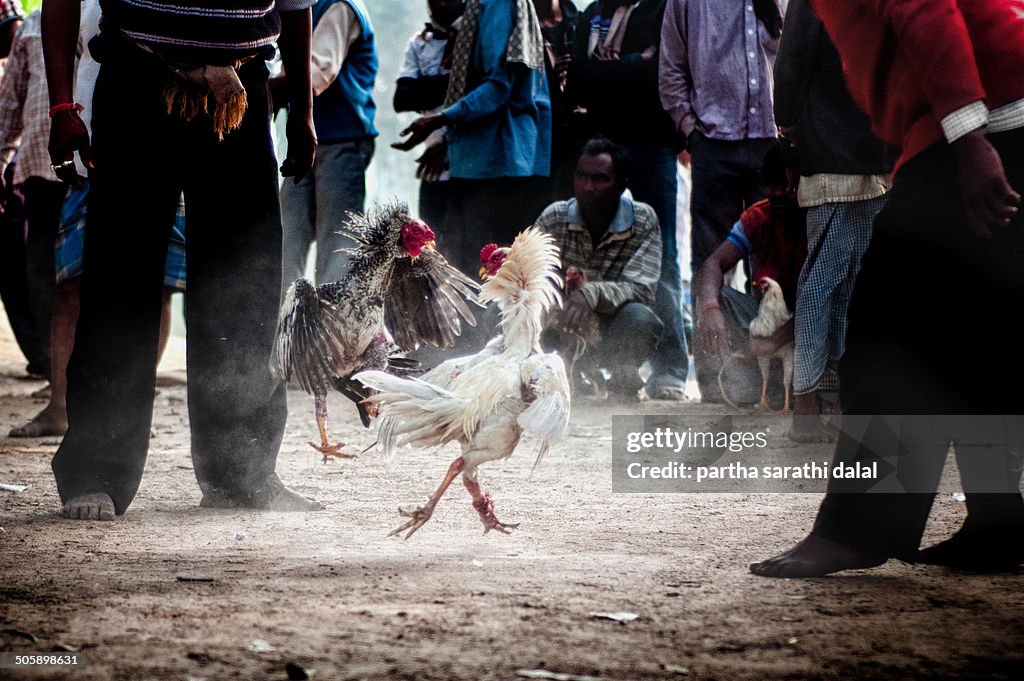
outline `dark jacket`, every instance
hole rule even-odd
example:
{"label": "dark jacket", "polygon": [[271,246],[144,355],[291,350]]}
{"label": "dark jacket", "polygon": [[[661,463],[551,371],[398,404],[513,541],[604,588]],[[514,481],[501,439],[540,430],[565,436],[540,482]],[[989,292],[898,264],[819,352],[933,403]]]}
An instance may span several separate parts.
{"label": "dark jacket", "polygon": [[[658,88],[658,52],[660,48],[660,35],[666,0],[641,0],[630,16],[622,46],[620,61],[603,61],[587,58],[587,49],[592,20],[599,17],[604,0],[597,0],[580,14],[576,35],[577,51],[569,73],[569,85],[574,101],[586,108],[591,134],[601,133],[622,144],[676,144],[680,142],[671,119],[661,106]],[[643,60],[641,52],[651,46],[655,48],[653,59]]]}
{"label": "dark jacket", "polygon": [[801,175],[808,176],[823,173],[862,175],[889,174],[899,153],[872,134],[870,118],[855,104],[847,88],[839,56],[822,24],[805,0],[791,0],[788,6],[781,42],[774,69],[774,110],[776,122],[780,127],[796,127]]}

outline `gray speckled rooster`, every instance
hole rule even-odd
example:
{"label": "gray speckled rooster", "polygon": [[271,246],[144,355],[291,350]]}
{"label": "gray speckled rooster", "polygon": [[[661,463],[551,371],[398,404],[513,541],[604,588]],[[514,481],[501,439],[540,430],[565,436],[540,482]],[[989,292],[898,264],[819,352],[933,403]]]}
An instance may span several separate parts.
{"label": "gray speckled rooster", "polygon": [[321,444],[309,443],[325,457],[355,457],[340,450],[344,443],[330,444],[326,433],[327,393],[334,387],[356,403],[364,426],[369,425],[371,415],[362,401],[369,395],[364,387],[350,377],[356,372],[371,369],[401,372],[416,363],[390,357],[394,342],[403,351],[413,350],[421,343],[447,348],[460,333],[462,320],[473,326],[477,322],[466,300],[476,303],[477,284],[450,265],[434,248],[435,233],[423,222],[412,218],[405,203],[392,203],[374,208],[365,215],[353,215],[347,231],[357,243],[342,280],[317,286],[305,279],[296,280],[287,291],[281,308],[271,362],[271,369],[278,378],[296,381],[302,389],[313,395]]}

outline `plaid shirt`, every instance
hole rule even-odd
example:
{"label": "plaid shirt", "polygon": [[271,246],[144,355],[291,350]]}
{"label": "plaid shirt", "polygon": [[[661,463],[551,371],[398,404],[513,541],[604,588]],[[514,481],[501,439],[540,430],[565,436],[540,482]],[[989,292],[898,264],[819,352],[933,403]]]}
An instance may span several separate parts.
{"label": "plaid shirt", "polygon": [[37,9],[26,18],[12,48],[0,86],[0,174],[4,171],[17,150],[18,158],[14,175],[14,184],[20,184],[30,177],[38,177],[55,182],[60,181],[50,168],[50,157],[47,149],[50,128],[49,105],[41,40],[39,12]]}
{"label": "plaid shirt", "polygon": [[595,247],[589,232],[584,226],[575,199],[557,202],[547,207],[538,219],[536,225],[553,237],[560,248],[563,270],[574,265],[584,273],[586,281],[582,288],[583,294],[595,312],[602,315],[612,314],[629,301],[652,305],[661,267],[662,247],[658,221],[652,207],[623,196],[620,200],[620,206],[609,228]]}
{"label": "plaid shirt", "polygon": [[0,26],[23,16],[24,12],[20,4],[19,0],[0,0]]}

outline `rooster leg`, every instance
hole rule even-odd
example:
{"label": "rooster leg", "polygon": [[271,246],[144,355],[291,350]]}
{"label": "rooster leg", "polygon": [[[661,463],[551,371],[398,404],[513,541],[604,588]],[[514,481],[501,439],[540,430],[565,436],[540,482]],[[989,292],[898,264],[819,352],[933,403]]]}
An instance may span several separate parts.
{"label": "rooster leg", "polygon": [[320,446],[310,441],[309,445],[323,455],[323,463],[327,463],[328,459],[332,457],[341,458],[356,458],[356,454],[350,454],[339,451],[346,443],[329,444],[326,426],[327,410],[327,396],[315,395],[315,411],[317,424],[321,439]]}
{"label": "rooster leg", "polygon": [[465,461],[463,457],[459,457],[451,463],[447,472],[439,487],[424,506],[411,510],[399,508],[399,513],[404,517],[411,518],[408,522],[390,532],[387,536],[393,536],[408,530],[404,538],[407,539],[429,520],[437,503],[455,478],[460,474],[465,466]]}
{"label": "rooster leg", "polygon": [[769,410],[769,405],[767,395],[768,382],[770,370],[769,360],[766,358],[762,358],[758,357],[758,362],[762,378],[762,389],[760,401],[755,405],[755,409],[762,410]]}
{"label": "rooster leg", "polygon": [[464,477],[463,480],[465,486],[473,498],[473,506],[477,511],[484,525],[484,534],[493,529],[505,534],[510,534],[512,529],[518,528],[519,524],[511,524],[503,523],[495,516],[492,502],[489,494],[481,492],[479,484],[476,482]]}

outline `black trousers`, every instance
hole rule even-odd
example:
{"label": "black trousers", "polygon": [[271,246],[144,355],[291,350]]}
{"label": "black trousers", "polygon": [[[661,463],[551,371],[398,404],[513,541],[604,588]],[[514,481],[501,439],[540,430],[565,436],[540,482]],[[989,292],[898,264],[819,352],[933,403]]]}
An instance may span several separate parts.
{"label": "black trousers", "polygon": [[93,157],[95,162],[87,217],[80,317],[68,374],[69,430],[52,463],[62,501],[84,493],[107,492],[113,499],[117,513],[123,513],[136,494],[146,460],[152,415],[165,255],[180,192],[185,194],[188,283],[186,294],[188,395],[193,465],[202,491],[255,502],[281,485],[274,472],[287,414],[285,386],[271,376],[269,365],[281,280],[281,220],[278,198],[277,165],[270,138],[266,67],[261,59],[247,63],[240,74],[248,95],[248,109],[241,127],[218,141],[205,114],[187,123],[165,111],[163,93],[171,75],[163,63],[126,45],[109,44],[102,36],[96,49],[102,63],[93,101]]}
{"label": "black trousers", "polygon": [[27,372],[48,377],[50,372],[49,340],[49,328],[37,329],[32,305],[30,301],[27,270],[26,229],[22,198],[11,186],[14,164],[10,164],[6,173],[6,210],[0,217],[0,296],[12,330],[20,349],[28,362]]}
{"label": "black trousers", "polygon": [[25,245],[26,261],[25,266],[28,288],[28,299],[31,306],[34,327],[39,335],[39,345],[49,359],[51,325],[56,287],[55,248],[60,222],[61,211],[67,188],[62,182],[56,182],[37,177],[26,179],[22,189],[25,199],[25,212],[27,224],[27,236]]}
{"label": "black trousers", "polygon": [[[997,443],[1018,440],[1024,413],[1024,365],[1014,321],[1024,307],[1024,219],[1019,213],[1010,227],[996,231],[991,241],[977,237],[969,227],[956,176],[956,165],[950,146],[941,143],[914,158],[899,170],[888,202],[875,221],[873,236],[852,294],[846,350],[840,366],[842,410],[848,415],[922,415],[893,426],[884,419],[873,419],[864,437],[841,437],[836,450],[836,462],[864,461],[895,456],[898,477],[913,493],[867,493],[872,483],[832,482],[817,519],[813,533],[862,549],[899,557],[912,557],[919,544],[950,443],[956,443],[966,420],[952,415],[1015,415],[1010,418],[980,421],[995,425],[981,439]],[[1021,541],[1024,528],[1024,504],[1021,497],[1019,452],[1004,451],[1003,493],[993,493],[991,484],[971,490],[977,467],[991,465],[991,458],[981,461],[966,440],[961,441],[957,451],[970,519],[977,527]],[[989,135],[1000,153],[1009,181],[1019,192],[1024,190],[1024,130]]]}

